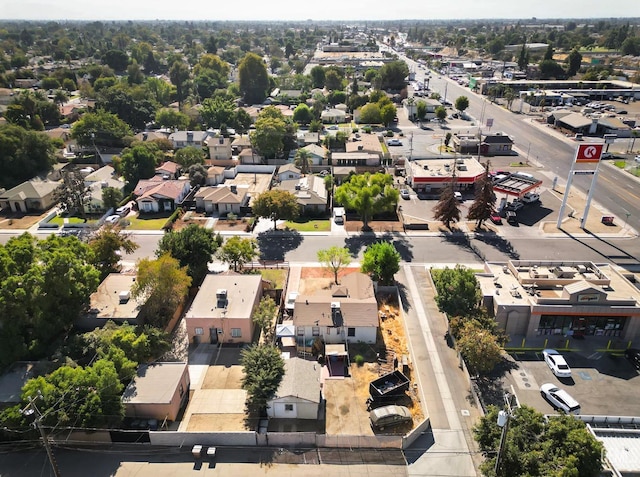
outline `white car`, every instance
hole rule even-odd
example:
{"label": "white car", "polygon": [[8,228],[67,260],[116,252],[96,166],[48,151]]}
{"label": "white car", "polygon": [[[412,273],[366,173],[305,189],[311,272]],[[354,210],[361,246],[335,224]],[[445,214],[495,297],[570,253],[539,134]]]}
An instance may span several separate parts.
{"label": "white car", "polygon": [[454,194],[455,199],[460,202],[464,201],[463,200],[463,198],[461,192],[455,191]]}
{"label": "white car", "polygon": [[402,146],[402,142],[398,139],[390,139],[387,144],[389,145],[387,146]]}
{"label": "white car", "polygon": [[563,356],[554,349],[545,349],[542,353],[545,361],[553,373],[555,375],[560,378],[567,378],[571,377],[571,370]]}
{"label": "white car", "polygon": [[401,189],[400,192],[400,196],[404,199],[410,199],[410,193],[408,189]]}
{"label": "white car", "polygon": [[551,383],[545,383],[540,388],[541,395],[557,410],[561,410],[568,414],[580,414],[581,408],[579,403],[564,390]]}
{"label": "white car", "polygon": [[106,224],[115,224],[121,219],[120,215],[111,215],[107,217],[104,222]]}

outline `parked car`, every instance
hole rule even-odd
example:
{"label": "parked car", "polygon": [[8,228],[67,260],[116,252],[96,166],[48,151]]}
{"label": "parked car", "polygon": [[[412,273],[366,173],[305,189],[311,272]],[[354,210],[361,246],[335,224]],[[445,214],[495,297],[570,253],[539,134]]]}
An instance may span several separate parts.
{"label": "parked car", "polygon": [[120,215],[109,215],[105,220],[105,224],[116,224],[121,219]]}
{"label": "parked car", "polygon": [[640,162],[640,155],[636,155],[634,159],[636,163],[637,162]]}
{"label": "parked car", "polygon": [[120,216],[121,217],[125,217],[131,212],[131,208],[129,205],[125,205],[116,209],[116,214]]}
{"label": "parked car", "polygon": [[412,421],[410,410],[406,406],[392,405],[388,405],[375,409],[370,412],[370,418],[371,426],[375,429],[383,430],[386,427],[390,427],[399,425]]}
{"label": "parked car", "polygon": [[546,383],[541,386],[540,390],[542,397],[548,401],[556,410],[561,410],[568,414],[580,414],[581,409],[579,403],[564,390],[557,387],[551,383]]}
{"label": "parked car", "polygon": [[455,191],[454,194],[455,199],[462,203],[463,199],[461,192]]}
{"label": "parked car", "polygon": [[515,212],[524,207],[524,203],[518,200],[513,200],[511,203],[507,204],[507,209],[512,211]]}
{"label": "parked car", "polygon": [[391,139],[387,142],[388,146],[402,146],[402,142],[398,139]]}
{"label": "parked car", "polygon": [[532,203],[539,202],[540,198],[539,194],[536,193],[526,192],[520,200],[524,203]]}
{"label": "parked car", "polygon": [[511,224],[517,224],[518,222],[517,218],[516,213],[510,210],[509,210],[505,212],[505,216],[508,223]]}
{"label": "parked car", "polygon": [[542,353],[545,361],[553,373],[558,377],[562,378],[566,378],[571,377],[571,370],[563,356],[557,351],[553,349],[545,349]]}
{"label": "parked car", "polygon": [[406,200],[406,199],[410,199],[410,193],[408,189],[401,189],[400,192],[401,199],[402,198]]}
{"label": "parked car", "polygon": [[494,214],[490,216],[490,218],[491,222],[497,225],[501,225],[502,224],[502,220],[501,216],[497,214]]}
{"label": "parked car", "polygon": [[639,349],[630,348],[625,350],[625,357],[630,360],[633,365],[638,369],[640,370],[640,349]]}

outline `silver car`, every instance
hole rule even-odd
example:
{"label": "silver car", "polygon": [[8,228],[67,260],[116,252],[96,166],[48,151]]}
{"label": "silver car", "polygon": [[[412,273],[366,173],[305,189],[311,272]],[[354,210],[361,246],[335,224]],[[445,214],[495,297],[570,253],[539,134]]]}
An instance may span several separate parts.
{"label": "silver car", "polygon": [[412,418],[410,410],[406,407],[397,405],[389,405],[375,409],[370,412],[370,416],[371,426],[376,429],[382,430],[386,427],[390,427],[400,425],[404,423],[411,422]]}

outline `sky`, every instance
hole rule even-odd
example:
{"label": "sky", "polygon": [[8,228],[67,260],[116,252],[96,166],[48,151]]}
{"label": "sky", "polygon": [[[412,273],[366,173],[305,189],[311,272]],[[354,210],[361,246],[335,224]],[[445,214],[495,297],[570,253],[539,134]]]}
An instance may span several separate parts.
{"label": "sky", "polygon": [[534,1],[494,0],[330,0],[242,0],[237,2],[216,0],[0,0],[0,19],[51,20],[241,20],[253,21],[290,20],[338,20],[342,21],[412,19],[422,20],[437,19],[536,18],[541,19],[580,18],[640,17],[640,1],[628,0],[609,2],[601,0],[538,0]]}

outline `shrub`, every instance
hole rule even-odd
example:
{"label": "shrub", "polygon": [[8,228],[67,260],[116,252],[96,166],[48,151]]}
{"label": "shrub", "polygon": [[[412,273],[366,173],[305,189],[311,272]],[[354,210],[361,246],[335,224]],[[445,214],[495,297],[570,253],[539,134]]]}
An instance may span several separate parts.
{"label": "shrub", "polygon": [[359,366],[363,366],[363,365],[365,361],[364,357],[361,355],[359,354],[354,357],[354,362]]}

